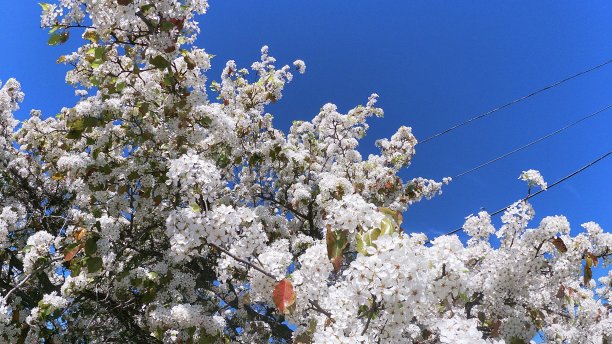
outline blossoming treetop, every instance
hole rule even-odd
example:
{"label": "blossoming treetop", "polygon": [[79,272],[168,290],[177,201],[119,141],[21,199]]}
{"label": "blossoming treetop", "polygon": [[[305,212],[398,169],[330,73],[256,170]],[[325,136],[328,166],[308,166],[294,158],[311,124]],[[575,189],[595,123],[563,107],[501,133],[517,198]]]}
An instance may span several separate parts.
{"label": "blossoming treetop", "polygon": [[[587,231],[572,237],[568,221],[562,216],[545,217],[534,229],[529,227],[535,212],[527,201],[518,201],[504,213],[502,228],[495,229],[486,211],[467,218],[464,228],[470,237],[466,246],[455,236],[444,236],[428,242],[424,235],[401,230],[402,214],[413,203],[437,195],[444,183],[421,178],[402,182],[397,173],[410,164],[417,142],[409,127],[400,127],[392,137],[377,142],[381,154],[362,157],[357,145],[368,129],[367,118],[384,114],[376,105],[376,94],[344,115],[329,103],[309,122],[295,122],[287,134],[275,128],[265,106],[281,99],[284,85],[307,67],[299,60],[278,69],[266,46],[248,71],[229,60],[218,82],[206,80],[211,55],[193,45],[199,29],[194,17],[207,11],[206,0],[61,0],[56,3],[42,3],[42,25],[50,30],[49,45],[61,44],[79,33],[85,42],[75,53],[59,57],[58,62],[72,66],[66,81],[75,86],[82,100],[54,117],[43,118],[37,110],[22,123],[12,117],[24,95],[15,79],[8,80],[0,91],[0,290],[0,342],[61,342],[207,343],[220,342],[371,343],[526,343],[540,330],[549,342],[598,343],[612,340],[609,300],[611,293],[610,274],[597,282],[592,279],[592,266],[610,260],[612,237],[592,221],[583,225]],[[547,187],[539,173],[530,169],[520,176],[532,187]],[[490,236],[500,238],[500,247],[491,246]],[[217,97],[210,100],[206,90],[211,90]]]}

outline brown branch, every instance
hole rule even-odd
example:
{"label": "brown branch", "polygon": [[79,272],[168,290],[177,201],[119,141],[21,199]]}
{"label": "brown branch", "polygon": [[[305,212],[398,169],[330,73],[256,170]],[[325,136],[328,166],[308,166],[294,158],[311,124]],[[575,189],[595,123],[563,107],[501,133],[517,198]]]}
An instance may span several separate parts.
{"label": "brown branch", "polygon": [[333,322],[335,322],[336,321],[332,318],[332,314],[331,312],[324,309],[319,305],[318,301],[309,299],[309,303],[311,306],[312,307],[308,309],[311,309],[325,315],[326,316]]}
{"label": "brown branch", "polygon": [[262,268],[255,265],[230,253],[229,251],[215,244],[209,243],[208,244],[209,246],[214,248],[222,252],[237,261],[254,269],[271,278],[275,280],[277,280],[277,278],[273,275]]}

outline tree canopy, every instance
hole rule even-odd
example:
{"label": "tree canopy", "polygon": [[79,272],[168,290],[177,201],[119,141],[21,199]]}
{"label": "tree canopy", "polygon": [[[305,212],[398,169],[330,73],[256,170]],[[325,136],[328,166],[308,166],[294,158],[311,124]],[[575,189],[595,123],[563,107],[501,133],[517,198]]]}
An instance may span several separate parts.
{"label": "tree canopy", "polygon": [[[410,127],[401,126],[391,138],[377,141],[380,153],[363,157],[357,146],[368,129],[367,118],[383,115],[374,93],[362,104],[343,114],[332,104],[325,104],[311,121],[295,121],[287,134],[275,128],[265,106],[281,100],[284,86],[307,67],[301,60],[279,67],[266,46],[261,49],[261,59],[246,69],[229,60],[217,82],[206,79],[212,55],[193,45],[199,31],[197,16],[206,12],[206,0],[63,0],[42,4],[41,25],[50,31],[50,46],[81,37],[84,43],[74,52],[57,60],[72,67],[65,78],[82,98],[52,118],[35,111],[23,122],[12,117],[24,96],[17,81],[10,79],[0,89],[0,248],[0,341],[11,343],[229,343],[528,343],[538,331],[550,343],[609,343],[612,339],[612,320],[609,300],[612,295],[612,272],[594,281],[592,267],[610,263],[612,235],[593,222],[583,224],[585,231],[573,236],[565,216],[550,216],[533,225],[534,210],[527,200],[518,200],[503,213],[501,227],[495,228],[487,211],[468,216],[463,227],[470,239],[465,244],[455,235],[432,238],[402,230],[402,215],[413,203],[436,196],[451,179],[439,181],[422,178],[402,180],[397,172],[409,166],[417,144]],[[539,172],[529,169],[520,175],[530,189],[548,187]]]}

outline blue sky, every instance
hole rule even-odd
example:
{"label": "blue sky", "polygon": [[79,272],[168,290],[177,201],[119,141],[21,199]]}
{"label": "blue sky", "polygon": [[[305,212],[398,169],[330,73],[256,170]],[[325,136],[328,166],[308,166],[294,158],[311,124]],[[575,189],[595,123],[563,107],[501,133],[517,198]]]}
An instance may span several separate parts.
{"label": "blue sky", "polygon": [[[384,119],[372,119],[371,129],[363,143],[363,154],[375,152],[374,140],[392,135],[399,125],[411,125],[417,138],[422,139],[449,126],[611,58],[612,4],[608,2],[530,1],[497,2],[485,1],[454,2],[432,1],[352,1],[281,1],[211,0],[209,13],[201,19],[202,32],[198,45],[215,55],[210,79],[216,80],[226,60],[231,59],[246,67],[259,57],[259,48],[266,43],[280,63],[290,63],[299,57],[307,63],[307,74],[297,76],[287,89],[283,100],[269,108],[279,127],[286,129],[294,119],[311,119],[323,104],[333,101],[343,111],[365,102],[370,93],[378,93],[386,115]],[[411,166],[401,174],[405,178],[420,176],[438,179],[454,175],[515,148],[566,124],[612,103],[612,64],[419,147]],[[441,197],[415,205],[405,215],[405,229],[433,234],[449,231],[461,225],[465,216],[484,208],[494,211],[524,196],[527,188],[517,178],[523,169],[539,169],[549,184],[612,149],[612,109],[525,151],[459,179],[446,187]],[[41,109],[46,116],[54,115],[63,106],[72,106],[76,100],[72,88],[64,84],[65,67],[54,63],[58,56],[75,48],[78,38],[61,47],[47,47],[47,33],[39,28],[39,8],[35,1],[14,1],[0,12],[0,40],[3,46],[0,56],[0,81],[15,76],[22,84],[27,99],[17,117],[25,118],[31,108]],[[608,158],[585,172],[533,199],[537,220],[544,216],[562,214],[567,216],[575,232],[584,221],[596,220],[608,231],[612,230],[612,158]]]}

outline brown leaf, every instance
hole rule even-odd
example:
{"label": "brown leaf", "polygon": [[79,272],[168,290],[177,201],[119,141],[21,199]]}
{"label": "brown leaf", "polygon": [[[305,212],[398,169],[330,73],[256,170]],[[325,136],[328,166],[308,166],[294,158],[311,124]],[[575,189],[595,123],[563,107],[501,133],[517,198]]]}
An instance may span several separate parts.
{"label": "brown leaf", "polygon": [[557,237],[549,239],[551,242],[556,248],[559,252],[563,253],[567,252],[567,248],[562,239],[558,237]]}
{"label": "brown leaf", "polygon": [[598,257],[591,253],[587,252],[586,255],[587,259],[590,260],[591,265],[597,267],[598,265]]}
{"label": "brown leaf", "polygon": [[556,294],[556,297],[560,299],[564,297],[565,295],[565,289],[563,285],[560,285],[558,290]]}
{"label": "brown leaf", "polygon": [[495,338],[499,337],[501,333],[500,331],[501,325],[502,324],[500,320],[496,320],[491,326],[491,330],[490,337]]}
{"label": "brown leaf", "polygon": [[583,282],[586,287],[592,278],[592,271],[590,266],[586,265],[585,266],[584,271]]}
{"label": "brown leaf", "polygon": [[272,297],[274,302],[276,306],[280,312],[285,314],[289,313],[288,308],[294,304],[296,300],[296,295],[293,289],[292,283],[287,279],[283,279],[275,286]]}

